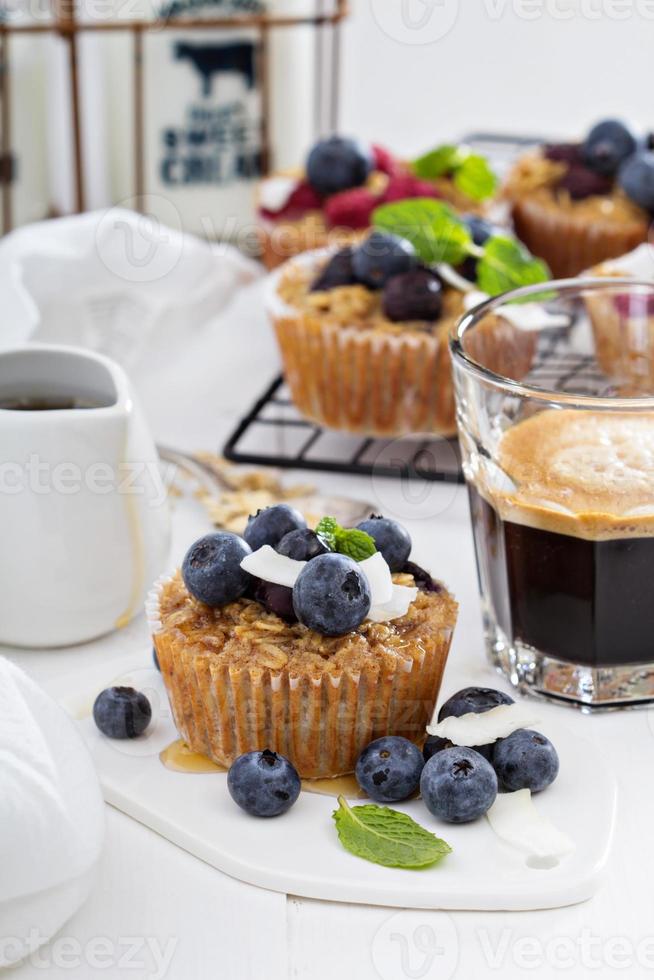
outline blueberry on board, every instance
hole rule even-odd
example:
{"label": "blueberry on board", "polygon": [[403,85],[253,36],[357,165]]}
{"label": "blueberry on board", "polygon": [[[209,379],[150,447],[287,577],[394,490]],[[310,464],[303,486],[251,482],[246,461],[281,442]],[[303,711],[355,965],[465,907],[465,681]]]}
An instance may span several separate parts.
{"label": "blueberry on board", "polygon": [[391,803],[407,799],[418,787],[424,763],[422,752],[416,745],[404,737],[396,736],[384,736],[373,741],[362,751],[356,763],[355,772],[357,782],[370,798],[378,802]]}
{"label": "blueberry on board", "polygon": [[423,746],[423,757],[425,762],[429,761],[430,758],[437,753],[442,751],[445,749],[453,747],[453,743],[448,739],[438,736],[431,735],[427,737]]}
{"label": "blueberry on board", "polygon": [[[453,694],[441,707],[438,716],[439,722],[450,716],[458,717],[470,713],[482,713],[503,704],[513,704],[513,699],[499,690],[476,687],[467,687]],[[490,761],[493,753],[493,743],[473,747],[476,751]]]}
{"label": "blueberry on board", "polygon": [[293,604],[296,615],[300,622],[309,628],[328,636],[340,636],[358,627],[369,613],[371,602],[371,592],[369,582],[355,561],[341,554],[329,553],[314,558],[303,568],[293,588]]}
{"label": "blueberry on board", "polygon": [[148,698],[142,693],[130,687],[117,686],[105,689],[97,696],[93,708],[93,715],[96,726],[107,737],[115,739],[133,739],[144,733],[151,721],[152,711]]}
{"label": "blueberry on board", "polygon": [[355,248],[352,261],[354,272],[358,281],[373,289],[381,289],[390,278],[408,271],[417,265],[416,253],[411,243],[405,239],[392,234],[374,230],[362,243]]}
{"label": "blueberry on board", "polygon": [[439,277],[431,270],[424,268],[417,268],[391,277],[385,284],[382,296],[382,306],[384,314],[393,322],[417,320],[433,321],[440,317],[442,310],[442,287]]}
{"label": "blueberry on board", "polygon": [[311,285],[310,292],[327,291],[339,287],[352,285],[356,283],[356,277],[352,266],[353,250],[349,245],[335,253],[323,268]]}
{"label": "blueberry on board", "polygon": [[278,543],[275,550],[280,554],[298,561],[308,561],[318,556],[329,552],[328,548],[314,531],[308,528],[300,528],[286,534]]}
{"label": "blueberry on board", "polygon": [[315,144],[308,156],[306,166],[306,175],[309,182],[318,193],[325,196],[362,185],[365,181],[373,168],[373,154],[369,147],[353,139],[336,136],[332,136]]}
{"label": "blueberry on board", "polygon": [[559,759],[556,751],[550,740],[538,732],[527,729],[519,729],[495,744],[492,759],[492,763],[498,778],[500,790],[510,792],[526,788],[533,792],[539,792],[551,784],[557,776],[559,769]]}
{"label": "blueberry on board", "polygon": [[376,548],[380,552],[392,572],[401,572],[411,553],[412,543],[410,536],[404,527],[394,520],[380,516],[371,515],[371,517],[358,524],[357,528],[367,533],[373,538]]}
{"label": "blueberry on board", "polygon": [[288,623],[293,623],[297,622],[293,604],[293,590],[289,587],[259,579],[253,597],[268,611],[275,614]]}
{"label": "blueberry on board", "polygon": [[654,151],[644,151],[634,155],[623,164],[618,175],[618,183],[622,189],[632,201],[647,211],[654,211]]}
{"label": "blueberry on board", "polygon": [[188,551],[182,563],[182,577],[189,593],[201,602],[213,607],[219,606],[242,597],[246,592],[250,583],[250,576],[240,566],[241,561],[251,552],[250,546],[240,537],[234,533],[222,531],[206,535],[195,542]]}
{"label": "blueberry on board", "polygon": [[424,766],[420,782],[421,796],[429,811],[438,818],[451,823],[465,823],[476,819],[486,813],[496,798],[498,787],[497,777],[490,763],[474,749],[455,746],[436,753]]}
{"label": "blueberry on board", "polygon": [[265,545],[276,546],[283,537],[291,531],[302,528],[306,528],[306,521],[298,510],[287,504],[277,504],[258,511],[256,515],[250,516],[244,534],[245,540],[254,552]]}
{"label": "blueberry on board", "polygon": [[248,814],[258,817],[273,817],[285,813],[297,800],[301,787],[300,778],[295,768],[287,758],[272,751],[266,749],[262,751],[253,751],[239,756],[232,764],[228,772],[227,783],[230,794],[235,802]]}
{"label": "blueberry on board", "polygon": [[155,668],[159,671],[161,671],[161,669],[156,648],[156,646],[152,646],[152,657]]}
{"label": "blueberry on board", "polygon": [[482,713],[501,705],[506,705],[514,703],[510,696],[498,690],[472,686],[460,690],[451,696],[441,707],[438,714],[438,722],[442,721],[448,717],[458,717],[470,713]]}
{"label": "blueberry on board", "polygon": [[622,164],[635,153],[639,146],[639,139],[633,129],[626,123],[617,119],[607,119],[597,123],[591,130],[583,144],[582,151],[583,160],[586,166],[600,175],[610,177],[614,176]]}

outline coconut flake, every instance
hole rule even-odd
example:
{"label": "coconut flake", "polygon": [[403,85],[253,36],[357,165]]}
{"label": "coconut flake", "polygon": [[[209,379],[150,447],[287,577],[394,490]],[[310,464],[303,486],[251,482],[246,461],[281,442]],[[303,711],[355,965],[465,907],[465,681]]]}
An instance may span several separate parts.
{"label": "coconut flake", "polygon": [[391,601],[393,594],[393,583],[390,569],[381,552],[377,551],[370,557],[359,563],[359,567],[366,577],[369,583],[371,591],[371,606],[381,606]]}
{"label": "coconut flake", "polygon": [[519,703],[500,705],[482,713],[468,713],[459,717],[450,716],[439,723],[434,724],[434,718],[427,728],[427,733],[448,739],[456,745],[471,747],[489,744],[508,736],[518,729],[531,727],[539,721],[530,709]]}
{"label": "coconut flake", "polygon": [[241,562],[241,567],[250,574],[269,582],[292,588],[307,562],[292,559],[277,552],[269,545],[264,545],[256,551],[246,556]]}
{"label": "coconut flake", "polygon": [[536,809],[529,789],[523,789],[512,793],[499,793],[486,815],[491,828],[501,839],[530,856],[545,862],[556,859],[572,852],[576,846],[572,840]]}
{"label": "coconut flake", "polygon": [[[566,315],[549,313],[540,303],[527,303],[504,305],[493,310],[494,314],[501,317],[517,328],[526,332],[563,327],[569,325],[569,319]],[[464,298],[464,306],[467,311],[490,298],[488,295],[480,291],[473,291],[466,294]]]}
{"label": "coconut flake", "polygon": [[273,176],[263,181],[260,187],[259,198],[259,206],[264,210],[274,213],[281,211],[286,205],[292,194],[298,185],[298,179],[284,176]]}
{"label": "coconut flake", "polygon": [[418,592],[418,588],[392,584],[392,595],[389,601],[383,604],[375,605],[372,606],[366,618],[374,622],[386,622],[401,617],[407,613],[412,602],[416,599]]}
{"label": "coconut flake", "polygon": [[654,250],[651,244],[644,243],[625,255],[606,261],[603,266],[608,271],[613,272],[643,280],[649,280],[654,279]]}

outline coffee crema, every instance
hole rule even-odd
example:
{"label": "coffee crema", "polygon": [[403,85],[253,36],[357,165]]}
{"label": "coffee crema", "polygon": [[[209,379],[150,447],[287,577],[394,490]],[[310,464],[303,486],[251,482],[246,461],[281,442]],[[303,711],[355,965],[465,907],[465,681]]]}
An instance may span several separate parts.
{"label": "coffee crema", "polygon": [[497,450],[498,480],[489,466],[485,483],[475,479],[469,490],[480,576],[497,622],[511,642],[519,641],[559,660],[592,666],[605,666],[652,662],[654,638],[654,414],[602,413],[568,410],[545,410],[515,425],[502,436]]}

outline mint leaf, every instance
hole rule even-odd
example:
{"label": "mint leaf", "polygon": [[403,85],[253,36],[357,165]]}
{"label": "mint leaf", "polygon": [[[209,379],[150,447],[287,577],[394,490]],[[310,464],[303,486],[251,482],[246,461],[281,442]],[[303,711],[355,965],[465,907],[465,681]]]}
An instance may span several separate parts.
{"label": "mint leaf", "polygon": [[336,550],[340,553],[346,555],[359,563],[372,556],[377,550],[374,540],[368,533],[358,529],[340,529],[336,535]]}
{"label": "mint leaf", "polygon": [[494,236],[487,241],[483,249],[483,254],[477,265],[477,284],[482,291],[493,296],[518,287],[547,281],[550,277],[549,270],[545,262],[532,256],[530,252],[518,241],[504,236]]}
{"label": "mint leaf", "polygon": [[328,548],[335,552],[343,554],[358,562],[372,556],[377,551],[373,537],[365,532],[355,528],[349,529],[343,528],[333,517],[327,516],[322,518],[314,530]]}
{"label": "mint leaf", "polygon": [[336,534],[340,527],[335,518],[328,516],[323,517],[315,528],[315,532],[321,539],[327,547],[334,551],[336,550]]}
{"label": "mint leaf", "polygon": [[372,220],[374,226],[384,231],[404,237],[412,243],[421,260],[427,264],[446,263],[456,266],[460,264],[471,252],[472,238],[467,227],[444,202],[428,198],[415,198],[383,205],[373,211]]}
{"label": "mint leaf", "polygon": [[454,145],[442,145],[414,160],[411,166],[414,173],[422,179],[432,180],[455,171],[461,162],[461,151]]}
{"label": "mint leaf", "polygon": [[454,173],[454,183],[461,192],[475,201],[481,201],[490,196],[494,193],[497,182],[496,178],[485,158],[476,154],[470,154],[463,159],[460,166]]}
{"label": "mint leaf", "polygon": [[374,804],[350,807],[344,797],[338,796],[339,808],[332,814],[341,844],[351,853],[366,860],[389,867],[416,869],[431,866],[451,851],[450,846],[443,840],[426,830],[407,815],[386,807],[381,807]]}
{"label": "mint leaf", "polygon": [[422,179],[434,180],[442,176],[451,174],[458,189],[474,201],[480,201],[494,194],[497,180],[484,156],[472,153],[464,146],[443,145],[417,158],[411,165],[413,172]]}

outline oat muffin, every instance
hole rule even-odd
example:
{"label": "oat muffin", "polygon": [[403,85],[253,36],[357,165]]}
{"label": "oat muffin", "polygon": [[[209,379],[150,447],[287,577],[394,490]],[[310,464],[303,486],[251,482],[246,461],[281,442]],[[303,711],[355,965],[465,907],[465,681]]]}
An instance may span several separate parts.
{"label": "oat muffin", "polygon": [[[432,197],[444,200],[461,212],[480,213],[496,187],[493,175],[484,160],[457,147],[442,147],[430,152],[412,163],[398,160],[382,147],[338,137],[332,137],[316,144],[309,154],[304,168],[277,172],[261,181],[256,195],[262,258],[267,268],[273,269],[291,257],[305,251],[356,241],[370,227],[372,210],[381,204],[418,197]],[[463,166],[469,168],[462,178],[457,177],[455,170],[460,174]]]}
{"label": "oat muffin", "polygon": [[604,260],[621,255],[647,240],[651,203],[643,192],[642,178],[634,179],[634,167],[639,168],[643,160],[638,137],[624,124],[616,120],[606,120],[594,126],[583,143],[549,144],[520,158],[510,171],[502,195],[509,201],[516,234],[534,254],[546,260],[556,278],[572,277]]}
{"label": "oat muffin", "polygon": [[[271,542],[251,551],[246,542],[229,532],[207,536],[192,546],[179,573],[155,585],[148,602],[148,614],[160,666],[178,731],[190,748],[227,767],[242,753],[267,748],[288,757],[304,778],[330,777],[352,772],[359,753],[373,738],[394,733],[420,743],[436,700],[457,616],[457,604],[446,588],[405,558],[406,532],[396,525],[400,549],[388,555],[392,565],[399,556],[403,570],[392,575],[385,559],[389,538],[384,530],[384,551],[376,551],[373,537],[359,529],[374,551],[359,563],[345,553],[351,532],[341,528],[336,537],[324,538],[306,528],[297,514],[297,532],[277,537],[286,526],[275,517],[278,506],[261,511],[249,522],[250,540]],[[231,570],[220,560],[221,550],[235,548],[253,574],[243,572],[242,584],[208,595],[192,562],[199,554],[208,574],[230,582]],[[301,569],[292,587],[264,580],[258,576],[285,577],[284,550],[309,557],[294,561]],[[391,606],[378,603],[380,588],[392,587]],[[371,528],[395,523],[374,517],[364,524]],[[311,579],[318,581],[320,599],[310,598]],[[281,543],[290,534],[296,543],[290,549]],[[353,582],[362,588],[353,601]],[[256,531],[263,521],[264,537]]]}
{"label": "oat muffin", "polygon": [[[465,294],[442,280],[431,270],[409,263],[382,288],[358,282],[338,267],[340,257],[346,260],[350,249],[317,251],[296,257],[275,273],[269,282],[266,304],[278,340],[285,377],[295,405],[304,416],[330,428],[368,436],[391,437],[415,433],[455,434],[456,428],[454,398],[448,343],[450,330],[466,308]],[[475,335],[475,344],[484,344],[484,363],[494,371],[518,378],[529,371],[536,345],[535,334],[521,331],[501,316],[488,316]]]}

